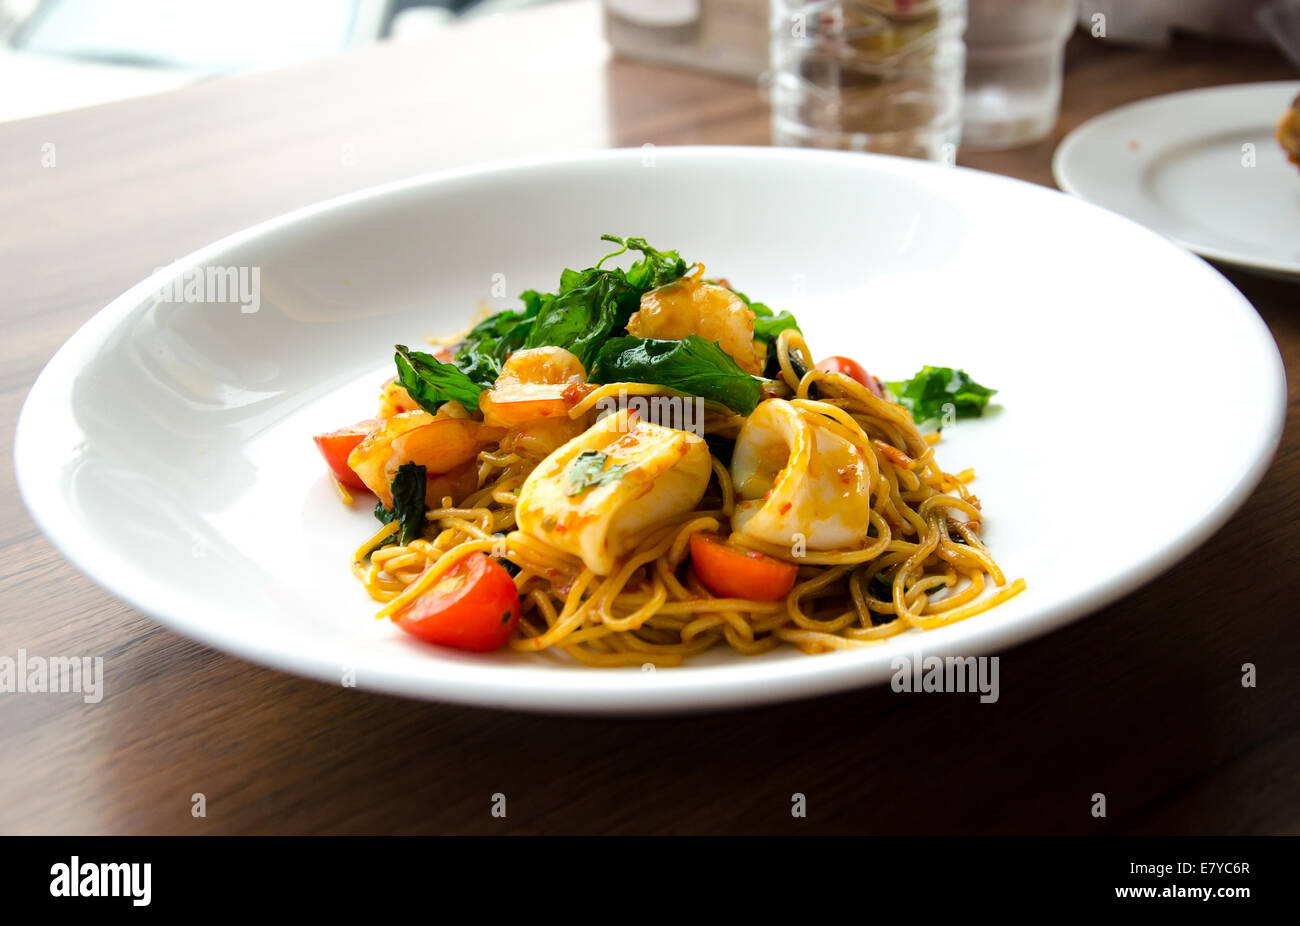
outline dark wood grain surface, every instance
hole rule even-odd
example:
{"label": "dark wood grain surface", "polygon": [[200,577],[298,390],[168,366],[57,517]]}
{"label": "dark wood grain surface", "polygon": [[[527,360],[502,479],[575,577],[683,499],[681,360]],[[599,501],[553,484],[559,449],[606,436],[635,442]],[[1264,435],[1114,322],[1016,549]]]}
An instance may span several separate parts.
{"label": "dark wood grain surface", "polygon": [[[105,656],[107,697],[92,706],[76,695],[0,694],[0,833],[31,833],[697,832],[1300,833],[1300,618],[1292,591],[1300,585],[1300,445],[1292,408],[1278,456],[1261,487],[1225,528],[1163,578],[1084,621],[1002,655],[1000,702],[989,706],[964,696],[908,696],[877,689],[745,712],[676,719],[602,720],[523,716],[408,701],[302,680],[217,653],[162,629],[93,586],[51,548],[28,519],[14,489],[11,446],[16,415],[31,383],[58,346],[107,301],[157,267],[228,232],[322,198],[432,169],[538,152],[639,144],[768,143],[767,106],[754,88],[684,71],[607,59],[593,5],[583,2],[487,22],[419,44],[369,47],[322,63],[209,82],[175,93],[0,126],[0,441],[0,653],[93,653]],[[1184,88],[1296,76],[1276,53],[1182,40],[1163,51],[1131,51],[1077,35],[1070,48],[1062,116],[1052,139],[1018,150],[961,158],[966,164],[1050,185],[1050,154],[1062,136],[1086,118],[1128,101]],[[1226,271],[1273,329],[1295,388],[1300,367],[1300,287]],[[807,818],[791,817],[792,793],[807,795]],[[1241,666],[1256,664],[1258,687],[1242,687]],[[508,796],[505,819],[490,814],[495,792]],[[1107,817],[1092,816],[1092,794],[1107,795]],[[206,795],[207,817],[191,816],[192,794]]]}

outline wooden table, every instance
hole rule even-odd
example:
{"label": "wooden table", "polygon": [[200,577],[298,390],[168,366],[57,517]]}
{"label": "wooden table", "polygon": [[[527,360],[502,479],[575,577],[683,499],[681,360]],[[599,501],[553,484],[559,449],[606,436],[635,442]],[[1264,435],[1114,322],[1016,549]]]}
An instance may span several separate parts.
{"label": "wooden table", "polygon": [[[320,63],[206,83],[180,92],[0,126],[0,434],[5,442],[0,505],[0,654],[104,654],[109,696],[92,706],[76,695],[0,695],[0,833],[538,832],[1239,833],[1300,832],[1300,635],[1292,590],[1300,586],[1300,441],[1292,411],[1280,452],[1262,486],[1228,525],[1165,578],[1069,628],[1003,654],[1001,700],[993,707],[964,696],[911,697],[877,689],[742,713],[661,720],[546,719],[423,703],[332,687],[241,662],[164,630],[96,588],[60,557],[33,527],[14,491],[9,441],[26,390],[55,349],[104,303],[155,268],[226,233],[315,200],[431,169],[538,152],[617,145],[768,142],[767,109],[756,89],[706,76],[606,58],[594,5],[583,2],[491,21],[419,44],[371,47]],[[963,158],[966,164],[1050,185],[1051,150],[1080,121],[1125,102],[1178,89],[1295,76],[1273,52],[1181,41],[1166,51],[1129,51],[1079,36],[1071,44],[1062,115],[1054,137],[1030,148]],[[1227,271],[1271,326],[1290,370],[1300,365],[1298,288]],[[489,813],[495,791],[509,797],[505,820]],[[807,819],[790,815],[793,792],[807,795]],[[1242,688],[1241,665],[1258,666],[1258,687]],[[1107,794],[1108,817],[1090,815],[1095,792]],[[191,816],[191,795],[206,795],[207,817]],[[1205,388],[1231,388],[1206,371]]]}

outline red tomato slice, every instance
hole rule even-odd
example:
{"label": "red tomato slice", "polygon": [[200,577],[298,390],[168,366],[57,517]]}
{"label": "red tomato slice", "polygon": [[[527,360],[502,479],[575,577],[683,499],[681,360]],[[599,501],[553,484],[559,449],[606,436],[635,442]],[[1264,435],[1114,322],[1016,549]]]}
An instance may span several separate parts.
{"label": "red tomato slice", "polygon": [[728,543],[717,536],[701,532],[692,535],[690,541],[691,556],[696,575],[708,590],[717,597],[767,601],[783,599],[793,587],[797,574],[797,566],[782,562],[759,552],[745,550]]}
{"label": "red tomato slice", "polygon": [[329,467],[341,484],[352,490],[365,491],[367,487],[357,474],[348,465],[348,456],[378,422],[374,420],[365,420],[350,427],[314,436],[313,440]]}
{"label": "red tomato slice", "polygon": [[394,615],[393,619],[403,630],[431,643],[477,652],[485,652],[499,648],[510,638],[518,623],[520,602],[514,581],[504,567],[483,553],[474,553],[458,563],[431,588]]}
{"label": "red tomato slice", "polygon": [[867,388],[878,397],[883,397],[883,388],[879,379],[872,375],[856,361],[850,358],[842,356],[831,356],[824,359],[817,364],[817,369],[827,372],[839,373],[849,376]]}

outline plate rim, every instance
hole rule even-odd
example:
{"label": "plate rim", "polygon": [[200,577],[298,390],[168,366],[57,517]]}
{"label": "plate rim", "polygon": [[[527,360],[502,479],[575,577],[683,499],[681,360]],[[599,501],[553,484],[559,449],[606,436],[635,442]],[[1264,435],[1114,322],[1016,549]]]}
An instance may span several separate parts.
{"label": "plate rim", "polygon": [[[1070,177],[1069,158],[1079,156],[1075,151],[1088,142],[1092,135],[1145,109],[1159,109],[1175,101],[1199,97],[1262,93],[1267,90],[1288,87],[1300,94],[1300,80],[1275,80],[1216,85],[1171,92],[1130,102],[1098,114],[1082,122],[1067,134],[1053,152],[1051,167],[1053,178],[1061,191],[1080,200],[1130,218],[1126,214],[1113,209],[1084,192]],[[1144,225],[1151,231],[1202,257],[1235,267],[1292,280],[1300,278],[1300,258],[1289,261],[1261,259],[1246,253],[1202,244],[1182,236]]]}
{"label": "plate rim", "polygon": [[[268,637],[223,632],[223,622],[205,619],[208,607],[188,608],[181,613],[159,606],[143,585],[117,581],[96,563],[104,548],[76,518],[58,520],[58,509],[69,510],[64,497],[37,498],[43,462],[32,450],[35,410],[60,396],[57,374],[83,356],[137,307],[140,297],[156,288],[158,277],[308,219],[355,203],[475,176],[592,161],[639,160],[645,155],[641,148],[618,148],[533,156],[424,173],[328,198],[262,221],[210,243],[145,278],[95,312],[48,360],[23,401],[14,436],[14,472],[20,496],[37,527],[67,561],[109,594],[180,635],[256,664],[338,685],[340,664],[332,647],[292,636],[294,649],[267,647]],[[852,658],[866,650],[827,654],[811,665],[801,660],[691,667],[688,673],[658,673],[675,679],[671,685],[610,686],[601,681],[619,670],[596,672],[582,668],[555,674],[544,687],[481,680],[482,666],[466,670],[447,662],[436,663],[440,671],[416,678],[357,661],[358,688],[440,702],[527,712],[575,715],[658,715],[737,709],[798,700],[879,684],[888,678],[892,669]],[[1109,587],[1090,597],[1074,596],[1012,625],[987,627],[973,621],[950,626],[942,636],[915,635],[909,652],[924,655],[977,655],[1000,651],[1044,635],[1107,606],[1147,584],[1199,547],[1241,507],[1271,465],[1281,438],[1287,404],[1286,370],[1272,334],[1247,299],[1215,268],[1200,261],[1159,234],[1122,215],[1041,185],[972,169],[859,153],[742,146],[665,146],[655,156],[687,159],[699,157],[852,161],[888,173],[958,172],[984,182],[1009,185],[1033,196],[1056,197],[1139,229],[1157,246],[1169,247],[1214,276],[1260,340],[1267,342],[1274,373],[1266,428],[1260,428],[1250,465],[1193,526],[1154,555],[1113,576]]]}

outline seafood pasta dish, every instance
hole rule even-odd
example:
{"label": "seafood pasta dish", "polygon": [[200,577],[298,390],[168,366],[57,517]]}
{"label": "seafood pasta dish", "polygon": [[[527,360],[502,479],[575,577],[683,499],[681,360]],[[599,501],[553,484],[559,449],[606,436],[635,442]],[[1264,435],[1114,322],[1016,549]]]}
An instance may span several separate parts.
{"label": "seafood pasta dish", "polygon": [[[396,346],[394,377],[382,386],[376,417],[315,438],[342,499],[352,505],[372,495],[377,529],[352,552],[351,567],[386,619],[429,643],[481,652],[506,647],[596,666],[669,666],[716,646],[752,655],[788,645],[809,653],[872,646],[906,630],[928,630],[973,617],[1024,590],[1023,579],[1008,580],[981,539],[982,507],[970,488],[973,472],[943,470],[935,456],[942,429],[985,412],[993,392],[957,368],[927,366],[910,379],[883,382],[849,356],[815,356],[791,313],[772,309],[672,251],[659,251],[642,239],[605,236],[617,249],[583,271],[563,270],[555,292],[523,292],[519,307],[487,315],[462,334],[419,350]],[[872,370],[889,358],[871,356]]]}

